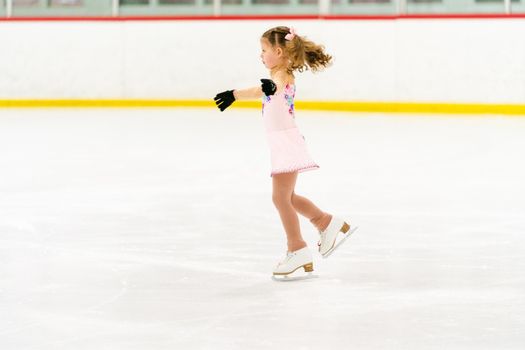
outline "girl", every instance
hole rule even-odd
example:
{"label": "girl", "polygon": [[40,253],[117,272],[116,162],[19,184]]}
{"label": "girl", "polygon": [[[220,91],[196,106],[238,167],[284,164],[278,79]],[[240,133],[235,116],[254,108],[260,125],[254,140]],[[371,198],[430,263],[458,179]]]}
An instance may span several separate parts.
{"label": "girl", "polygon": [[320,233],[319,251],[323,257],[328,256],[342,241],[335,245],[339,232],[349,235],[356,229],[349,231],[350,225],[343,220],[321,210],[308,199],[295,193],[294,189],[298,173],[319,168],[312,159],[307,149],[304,138],[295,124],[294,107],[295,85],[294,71],[311,70],[315,72],[331,64],[332,57],[324,52],[324,47],[296,34],[293,28],[281,26],[267,30],[260,39],[262,63],[268,68],[272,79],[261,79],[262,85],[250,88],[224,91],[216,95],[214,99],[221,113],[236,100],[262,98],[262,113],[271,156],[271,174],[273,187],[272,200],[278,212],[286,233],[288,249],[284,258],[278,263],[273,272],[273,277],[280,276],[287,277],[301,267],[310,274],[313,270],[313,262],[312,255],[301,235],[299,221],[297,213],[307,217]]}

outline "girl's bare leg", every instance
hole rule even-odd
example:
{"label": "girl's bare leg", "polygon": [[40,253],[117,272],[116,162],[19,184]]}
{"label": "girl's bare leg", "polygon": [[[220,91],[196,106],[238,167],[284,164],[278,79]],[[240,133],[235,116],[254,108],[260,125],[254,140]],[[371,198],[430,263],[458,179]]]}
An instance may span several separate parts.
{"label": "girl's bare leg", "polygon": [[304,197],[298,195],[293,192],[292,195],[292,204],[297,212],[298,212],[303,216],[309,219],[312,224],[319,230],[324,231],[329,224],[333,216],[323,211],[316,206],[308,199]]}
{"label": "girl's bare leg", "polygon": [[297,177],[298,172],[291,172],[293,173],[274,174],[272,177],[273,192],[272,193],[272,200],[275,206],[278,211],[287,236],[288,251],[292,252],[308,246],[301,236],[299,220],[296,210],[292,204],[292,197]]}

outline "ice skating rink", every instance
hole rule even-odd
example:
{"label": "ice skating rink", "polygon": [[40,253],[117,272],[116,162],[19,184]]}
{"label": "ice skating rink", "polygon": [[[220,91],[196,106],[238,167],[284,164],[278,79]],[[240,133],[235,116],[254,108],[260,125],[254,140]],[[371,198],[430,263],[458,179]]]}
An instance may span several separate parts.
{"label": "ice skating rink", "polygon": [[117,349],[135,350],[192,349],[525,349],[525,118],[492,116],[456,116],[297,112],[296,120],[320,169],[299,174],[296,191],[330,213],[344,216],[360,229],[328,259],[321,259],[316,250],[317,233],[307,219],[300,217],[303,236],[313,251],[316,279],[287,283],[271,281],[271,271],[286,252],[285,234],[271,199],[270,161],[259,110],[231,108],[222,113],[211,109],[96,109],[2,110],[0,117],[0,350]]}

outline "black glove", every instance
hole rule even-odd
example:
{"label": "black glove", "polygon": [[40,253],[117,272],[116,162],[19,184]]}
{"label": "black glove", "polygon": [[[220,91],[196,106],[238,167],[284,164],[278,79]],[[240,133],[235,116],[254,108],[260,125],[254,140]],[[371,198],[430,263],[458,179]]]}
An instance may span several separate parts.
{"label": "black glove", "polygon": [[262,90],[267,96],[272,95],[276,92],[277,88],[275,84],[272,80],[268,79],[261,79],[259,80],[263,83],[261,84]]}
{"label": "black glove", "polygon": [[233,92],[235,90],[228,90],[217,94],[214,98],[215,102],[217,106],[221,111],[222,112],[223,111],[232,104],[235,100],[235,98]]}

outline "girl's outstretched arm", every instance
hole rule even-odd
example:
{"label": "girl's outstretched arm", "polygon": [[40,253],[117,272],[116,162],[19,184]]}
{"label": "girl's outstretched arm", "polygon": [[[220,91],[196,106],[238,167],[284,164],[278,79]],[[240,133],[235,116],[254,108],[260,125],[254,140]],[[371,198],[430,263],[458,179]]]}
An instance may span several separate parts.
{"label": "girl's outstretched arm", "polygon": [[254,87],[242,89],[235,89],[233,93],[236,100],[258,99],[262,97],[263,96],[263,92],[261,87],[260,85]]}
{"label": "girl's outstretched arm", "polygon": [[263,93],[267,95],[273,95],[276,90],[276,85],[272,80],[268,79],[261,79],[261,85],[255,87],[243,89],[233,90],[229,90],[218,93],[214,98],[214,100],[217,106],[222,112],[232,104],[235,100],[248,99],[257,99],[262,97]]}

